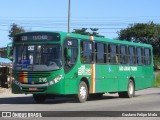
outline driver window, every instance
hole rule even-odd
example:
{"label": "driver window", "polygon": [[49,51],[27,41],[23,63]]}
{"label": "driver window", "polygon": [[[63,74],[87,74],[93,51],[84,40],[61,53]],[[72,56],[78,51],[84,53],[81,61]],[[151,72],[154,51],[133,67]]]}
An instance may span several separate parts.
{"label": "driver window", "polygon": [[66,74],[68,72],[73,68],[77,61],[78,53],[78,43],[77,39],[71,38],[67,38],[64,42],[64,61],[65,69],[64,67]]}

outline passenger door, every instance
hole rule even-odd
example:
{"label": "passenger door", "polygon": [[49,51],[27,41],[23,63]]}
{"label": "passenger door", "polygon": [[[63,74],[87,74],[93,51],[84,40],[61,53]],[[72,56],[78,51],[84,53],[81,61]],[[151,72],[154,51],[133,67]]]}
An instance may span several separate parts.
{"label": "passenger door", "polygon": [[77,64],[76,65],[78,58],[77,60],[78,56],[78,40],[74,38],[66,38],[63,45],[64,49],[63,47],[64,65],[64,71],[66,75],[65,76],[65,87],[66,85],[65,89],[66,87],[65,92],[67,92],[69,94],[74,94],[76,92],[77,88],[76,84],[77,84],[78,73],[78,69]]}

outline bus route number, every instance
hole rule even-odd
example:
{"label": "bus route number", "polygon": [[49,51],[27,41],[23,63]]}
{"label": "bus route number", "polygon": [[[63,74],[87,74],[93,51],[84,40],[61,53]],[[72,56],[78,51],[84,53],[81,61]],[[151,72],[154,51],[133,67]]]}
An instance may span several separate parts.
{"label": "bus route number", "polygon": [[28,39],[27,36],[21,36],[21,40],[24,41],[26,41]]}
{"label": "bus route number", "polygon": [[72,46],[72,41],[68,41],[68,45],[71,46]]}

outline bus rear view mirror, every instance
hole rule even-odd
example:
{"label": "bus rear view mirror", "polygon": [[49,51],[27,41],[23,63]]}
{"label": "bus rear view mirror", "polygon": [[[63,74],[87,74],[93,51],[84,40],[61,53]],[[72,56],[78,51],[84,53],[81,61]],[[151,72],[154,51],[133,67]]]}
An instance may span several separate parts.
{"label": "bus rear view mirror", "polygon": [[9,43],[7,46],[7,58],[12,61],[13,61],[13,50],[12,43]]}
{"label": "bus rear view mirror", "polygon": [[71,57],[71,49],[70,48],[66,48],[66,56],[69,60]]}
{"label": "bus rear view mirror", "polygon": [[66,66],[67,64],[70,68],[71,66],[71,48],[66,47],[65,50],[65,54]]}

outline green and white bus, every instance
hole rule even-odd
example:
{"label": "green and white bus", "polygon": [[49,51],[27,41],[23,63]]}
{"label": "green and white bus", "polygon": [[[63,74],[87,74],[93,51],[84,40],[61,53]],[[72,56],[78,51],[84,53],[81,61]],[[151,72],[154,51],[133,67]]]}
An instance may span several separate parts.
{"label": "green and white bus", "polygon": [[13,40],[12,47],[9,57],[13,58],[13,72],[12,93],[17,94],[33,94],[34,100],[38,103],[42,103],[48,98],[61,95],[74,95],[78,102],[84,102],[90,97],[101,97],[105,93],[118,93],[120,97],[125,97],[130,98],[135,95],[135,91],[151,87],[154,85],[153,58],[152,47],[151,45],[117,40],[105,38],[68,33],[62,32],[46,32],[42,31],[40,32],[30,32],[22,33],[15,35]]}

